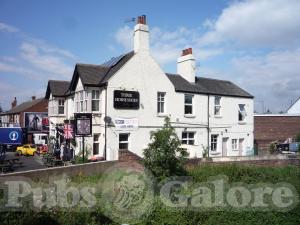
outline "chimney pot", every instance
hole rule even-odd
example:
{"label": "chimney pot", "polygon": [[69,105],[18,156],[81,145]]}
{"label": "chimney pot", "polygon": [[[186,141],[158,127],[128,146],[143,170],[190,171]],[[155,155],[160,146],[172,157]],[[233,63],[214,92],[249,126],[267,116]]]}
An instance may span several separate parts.
{"label": "chimney pot", "polygon": [[12,109],[17,106],[17,100],[15,96],[14,99],[11,104],[11,107]]}
{"label": "chimney pot", "polygon": [[36,100],[36,96],[32,96],[32,100]]}

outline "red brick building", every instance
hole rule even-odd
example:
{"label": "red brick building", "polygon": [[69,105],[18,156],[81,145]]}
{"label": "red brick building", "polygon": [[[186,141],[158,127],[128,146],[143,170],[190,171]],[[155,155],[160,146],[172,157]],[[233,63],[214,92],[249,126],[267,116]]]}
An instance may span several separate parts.
{"label": "red brick building", "polygon": [[[48,100],[43,98],[36,99],[33,95],[31,101],[24,102],[18,105],[17,104],[17,99],[15,98],[11,104],[12,108],[8,111],[4,112],[0,114],[1,118],[1,122],[0,127],[19,127],[26,128],[28,135],[28,142],[32,142],[32,133],[38,133],[42,131],[42,120],[47,119],[48,109]],[[35,120],[34,128],[37,128],[33,130],[30,123],[33,120]],[[39,118],[37,117],[43,114],[43,118]]]}
{"label": "red brick building", "polygon": [[264,114],[260,115],[254,115],[254,138],[259,150],[259,154],[267,154],[269,149],[270,143],[274,141],[284,141],[288,138],[295,138],[296,135],[300,133],[300,115],[280,114]]}

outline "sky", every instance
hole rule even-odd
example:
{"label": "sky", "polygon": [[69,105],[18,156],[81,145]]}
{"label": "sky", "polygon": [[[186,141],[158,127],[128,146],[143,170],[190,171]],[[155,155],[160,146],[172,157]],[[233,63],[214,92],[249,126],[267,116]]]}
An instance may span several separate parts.
{"label": "sky", "polygon": [[128,0],[119,1],[115,0],[104,1],[100,0],[0,0],[0,106],[5,109],[9,109],[13,98],[17,97],[18,103],[31,99],[31,96],[43,97],[46,91],[47,81],[51,79],[70,80],[76,63],[100,64],[111,58],[132,50],[134,22],[130,22],[132,18],[145,14],[150,30],[150,45],[151,53],[165,71],[176,73],[176,61],[182,50],[191,46],[197,61],[197,76],[229,80],[235,83],[255,96],[255,110],[260,113],[269,109],[273,113],[285,111],[300,95],[300,0],[197,0],[193,1],[155,0],[148,1]]}

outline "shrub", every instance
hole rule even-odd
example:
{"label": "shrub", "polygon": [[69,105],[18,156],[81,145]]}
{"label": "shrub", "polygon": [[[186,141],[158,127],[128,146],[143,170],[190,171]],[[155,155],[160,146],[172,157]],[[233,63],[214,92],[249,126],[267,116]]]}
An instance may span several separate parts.
{"label": "shrub", "polygon": [[144,149],[144,157],[143,162],[146,168],[156,177],[160,180],[164,178],[176,175],[181,175],[185,174],[184,164],[188,157],[188,153],[186,149],[180,147],[181,143],[176,133],[174,128],[170,125],[170,118],[167,117],[163,128],[152,133],[151,138],[152,142],[148,144],[148,148]]}

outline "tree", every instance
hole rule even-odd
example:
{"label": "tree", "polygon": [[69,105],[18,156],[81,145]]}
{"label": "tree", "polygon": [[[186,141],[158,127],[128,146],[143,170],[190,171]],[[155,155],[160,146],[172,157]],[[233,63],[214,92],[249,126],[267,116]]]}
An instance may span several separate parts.
{"label": "tree", "polygon": [[152,141],[144,151],[144,157],[143,162],[146,168],[151,171],[154,176],[161,180],[167,177],[178,175],[184,175],[185,171],[184,164],[188,157],[188,153],[186,149],[180,147],[181,143],[174,129],[171,125],[169,117],[166,117],[164,127],[161,129],[151,133],[151,141]]}

